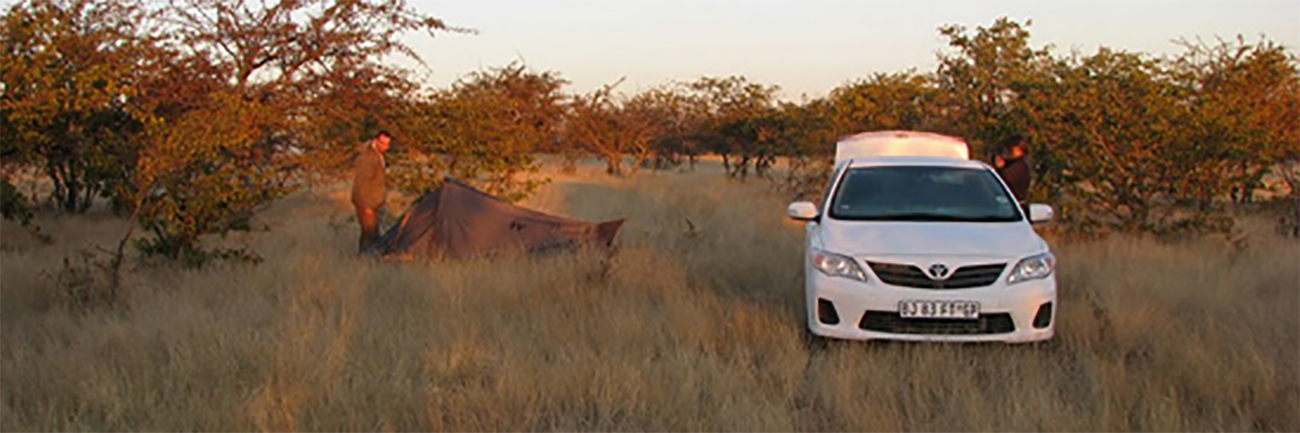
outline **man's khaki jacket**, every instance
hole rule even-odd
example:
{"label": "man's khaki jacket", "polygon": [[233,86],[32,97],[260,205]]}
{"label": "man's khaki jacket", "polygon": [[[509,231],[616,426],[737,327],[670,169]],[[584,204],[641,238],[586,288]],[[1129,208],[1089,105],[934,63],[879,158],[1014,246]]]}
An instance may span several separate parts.
{"label": "man's khaki jacket", "polygon": [[370,142],[363,145],[357,158],[354,170],[354,180],[352,192],[352,201],[355,206],[363,208],[377,208],[384,203],[386,190],[383,157]]}

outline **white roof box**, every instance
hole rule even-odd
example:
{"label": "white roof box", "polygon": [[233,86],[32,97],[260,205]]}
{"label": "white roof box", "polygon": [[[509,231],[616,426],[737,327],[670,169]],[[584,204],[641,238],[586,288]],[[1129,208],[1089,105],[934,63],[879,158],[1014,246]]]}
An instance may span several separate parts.
{"label": "white roof box", "polygon": [[878,131],[862,133],[843,138],[836,144],[835,166],[849,160],[870,157],[893,156],[920,156],[943,157],[959,159],[969,159],[969,148],[963,139],[939,134],[913,131]]}

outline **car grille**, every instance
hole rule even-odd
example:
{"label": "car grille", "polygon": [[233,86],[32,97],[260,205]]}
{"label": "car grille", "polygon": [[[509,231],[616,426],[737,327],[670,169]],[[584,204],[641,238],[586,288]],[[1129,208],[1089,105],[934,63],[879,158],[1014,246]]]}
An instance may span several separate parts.
{"label": "car grille", "polygon": [[1015,325],[1009,313],[996,313],[982,315],[974,320],[915,318],[902,318],[895,312],[867,311],[858,325],[860,329],[877,332],[900,334],[944,335],[972,335],[1009,333],[1015,331]]}
{"label": "car grille", "polygon": [[956,289],[980,287],[991,285],[997,280],[1006,266],[1006,263],[969,266],[961,267],[952,272],[951,276],[944,280],[934,280],[918,267],[910,265],[873,262],[868,262],[871,269],[879,279],[888,284],[906,287],[933,289]]}

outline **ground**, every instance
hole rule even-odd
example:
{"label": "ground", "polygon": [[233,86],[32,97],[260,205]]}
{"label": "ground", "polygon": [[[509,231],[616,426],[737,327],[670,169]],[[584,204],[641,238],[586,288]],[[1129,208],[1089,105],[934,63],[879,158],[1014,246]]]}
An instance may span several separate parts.
{"label": "ground", "polygon": [[524,204],[549,212],[591,220],[627,217],[617,252],[606,266],[595,252],[538,259],[514,256],[466,262],[377,262],[354,257],[356,234],[344,186],[313,189],[284,199],[259,217],[269,230],[225,239],[250,245],[266,259],[259,265],[229,265],[191,272],[158,265],[137,265],[128,271],[119,306],[74,309],[63,259],[90,245],[111,245],[127,226],[109,214],[42,219],[54,243],[41,244],[13,223],[0,225],[0,430],[741,430],[745,431],[914,430],[1300,430],[1300,243],[1277,237],[1267,224],[1258,223],[1243,251],[1212,238],[1173,244],[1123,237],[1084,243],[1051,242],[1059,257],[1060,309],[1056,340],[1029,346],[814,342],[802,333],[802,229],[782,218],[787,200],[762,182],[728,182],[711,164],[694,173],[643,172],[630,179],[611,179],[590,166],[571,176],[548,170],[555,180]]}

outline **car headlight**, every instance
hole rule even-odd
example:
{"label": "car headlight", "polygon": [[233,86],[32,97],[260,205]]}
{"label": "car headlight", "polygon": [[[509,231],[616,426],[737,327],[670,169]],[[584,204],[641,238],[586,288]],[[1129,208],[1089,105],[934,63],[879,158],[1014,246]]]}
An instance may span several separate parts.
{"label": "car headlight", "polygon": [[813,249],[811,258],[813,266],[819,271],[826,275],[834,277],[841,277],[866,282],[867,278],[866,274],[853,258],[846,256],[815,249]]}
{"label": "car headlight", "polygon": [[1022,259],[1016,265],[1007,278],[1008,285],[1026,281],[1045,278],[1053,274],[1055,263],[1055,257],[1049,252]]}

